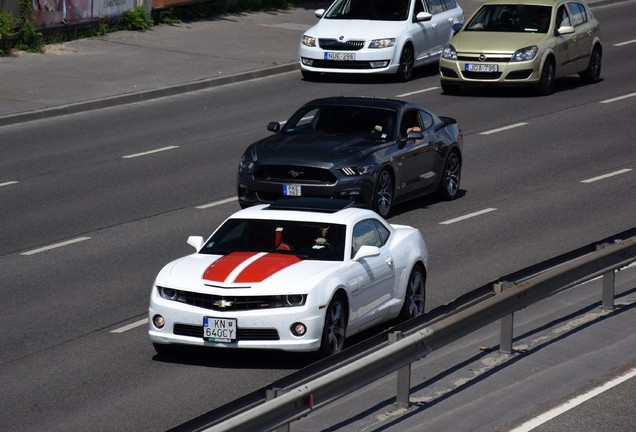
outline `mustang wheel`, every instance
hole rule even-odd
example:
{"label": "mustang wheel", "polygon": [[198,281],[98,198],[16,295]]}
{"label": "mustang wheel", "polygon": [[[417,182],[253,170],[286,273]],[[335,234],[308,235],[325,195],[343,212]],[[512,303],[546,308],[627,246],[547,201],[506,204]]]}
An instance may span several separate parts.
{"label": "mustang wheel", "polygon": [[461,159],[458,153],[453,151],[449,155],[445,165],[438,191],[441,198],[445,200],[452,200],[457,198],[461,179]]}
{"label": "mustang wheel", "polygon": [[413,269],[409,278],[407,289],[404,302],[398,320],[402,322],[421,315],[424,313],[425,301],[425,276],[422,268],[417,264]]}
{"label": "mustang wheel", "polygon": [[413,49],[411,45],[406,45],[403,49],[402,53],[400,57],[400,62],[397,74],[397,79],[402,82],[407,82],[412,78],[414,65],[414,54]]}
{"label": "mustang wheel", "polygon": [[552,94],[554,90],[555,72],[555,67],[553,59],[547,59],[542,70],[538,90],[541,95],[548,95]]}
{"label": "mustang wheel", "polygon": [[601,50],[597,47],[595,47],[592,53],[590,58],[590,62],[586,70],[580,74],[580,76],[584,83],[592,84],[597,82],[600,80],[601,66],[602,55]]}
{"label": "mustang wheel", "polygon": [[323,330],[320,350],[320,354],[327,356],[339,352],[343,349],[345,340],[347,319],[345,309],[345,303],[340,295],[336,295],[332,300],[327,308],[325,322]]}
{"label": "mustang wheel", "polygon": [[385,169],[380,172],[376,185],[371,208],[384,218],[388,217],[392,207],[393,197],[393,181],[391,173]]}

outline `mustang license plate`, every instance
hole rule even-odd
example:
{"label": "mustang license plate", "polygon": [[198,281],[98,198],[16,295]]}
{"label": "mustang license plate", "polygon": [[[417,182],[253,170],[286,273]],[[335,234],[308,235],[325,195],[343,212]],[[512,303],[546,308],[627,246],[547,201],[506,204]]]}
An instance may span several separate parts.
{"label": "mustang license plate", "polygon": [[204,317],[203,323],[204,331],[204,339],[210,342],[232,342],[236,340],[237,334],[237,319],[229,319],[210,317]]}
{"label": "mustang license plate", "polygon": [[325,52],[324,55],[324,59],[326,60],[347,61],[355,61],[355,53],[347,53],[329,52]]}
{"label": "mustang license plate", "polygon": [[465,71],[470,72],[497,72],[498,70],[498,65],[494,64],[465,64]]}
{"label": "mustang license plate", "polygon": [[302,196],[301,189],[301,185],[283,185],[283,195],[286,196]]}

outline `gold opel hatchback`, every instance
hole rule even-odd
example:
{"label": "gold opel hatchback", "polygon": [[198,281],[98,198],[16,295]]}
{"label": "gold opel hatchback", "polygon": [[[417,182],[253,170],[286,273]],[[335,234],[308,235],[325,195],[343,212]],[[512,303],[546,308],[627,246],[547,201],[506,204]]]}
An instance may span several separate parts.
{"label": "gold opel hatchback", "polygon": [[514,85],[535,86],[540,94],[547,95],[553,93],[555,79],[577,73],[585,83],[594,83],[600,80],[602,49],[599,23],[584,0],[487,0],[464,25],[455,27],[458,31],[444,48],[440,60],[440,78],[443,91],[448,94],[458,93],[462,87],[481,85],[509,86]]}

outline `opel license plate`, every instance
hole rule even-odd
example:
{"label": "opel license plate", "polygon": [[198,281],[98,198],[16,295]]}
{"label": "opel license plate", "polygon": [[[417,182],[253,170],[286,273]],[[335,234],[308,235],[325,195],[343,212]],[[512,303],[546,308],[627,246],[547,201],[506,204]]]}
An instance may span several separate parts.
{"label": "opel license plate", "polygon": [[283,185],[283,195],[286,196],[302,196],[301,189],[301,185]]}
{"label": "opel license plate", "polygon": [[232,342],[236,340],[237,334],[237,319],[230,319],[210,317],[204,317],[203,323],[204,331],[204,339],[210,342]]}
{"label": "opel license plate", "polygon": [[465,71],[470,72],[484,72],[489,73],[498,71],[498,65],[494,64],[465,64]]}

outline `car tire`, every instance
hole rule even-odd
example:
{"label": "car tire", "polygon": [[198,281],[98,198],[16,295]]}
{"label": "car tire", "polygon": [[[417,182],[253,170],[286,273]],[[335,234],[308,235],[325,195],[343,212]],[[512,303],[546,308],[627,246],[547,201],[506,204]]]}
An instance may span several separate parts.
{"label": "car tire", "polygon": [[451,95],[458,95],[461,91],[461,85],[457,84],[454,84],[442,81],[441,83],[441,87],[444,94]]}
{"label": "car tire", "polygon": [[425,290],[426,279],[425,272],[419,264],[413,268],[409,277],[404,300],[403,305],[398,318],[398,322],[403,322],[423,314],[425,307],[425,299],[426,295]]}
{"label": "car tire", "polygon": [[346,313],[346,302],[341,294],[336,294],[327,307],[324,325],[322,333],[321,342],[319,353],[322,356],[329,356],[337,353],[343,350],[346,336],[347,317]]}
{"label": "car tire", "polygon": [[393,177],[390,171],[386,169],[383,169],[378,176],[374,190],[372,201],[372,209],[377,213],[384,218],[388,217],[391,212],[394,195]]}
{"label": "car tire", "polygon": [[538,87],[539,94],[545,96],[552,94],[554,92],[555,72],[555,66],[553,58],[548,58],[545,62],[542,70]]}
{"label": "car tire", "polygon": [[399,82],[406,82],[411,80],[413,76],[414,60],[414,52],[413,48],[410,44],[404,45],[404,47],[400,56],[400,60],[399,67],[397,72],[396,77]]}
{"label": "car tire", "polygon": [[309,81],[318,81],[320,77],[320,73],[303,70],[301,70],[301,73],[304,80]]}
{"label": "car tire", "polygon": [[461,179],[461,169],[462,165],[461,156],[455,151],[451,151],[446,160],[438,189],[438,194],[442,200],[448,201],[453,200],[458,197]]}
{"label": "car tire", "polygon": [[601,66],[602,60],[602,53],[599,47],[595,47],[592,52],[590,58],[590,62],[586,70],[580,74],[582,81],[587,84],[591,84],[596,83],[600,81]]}

